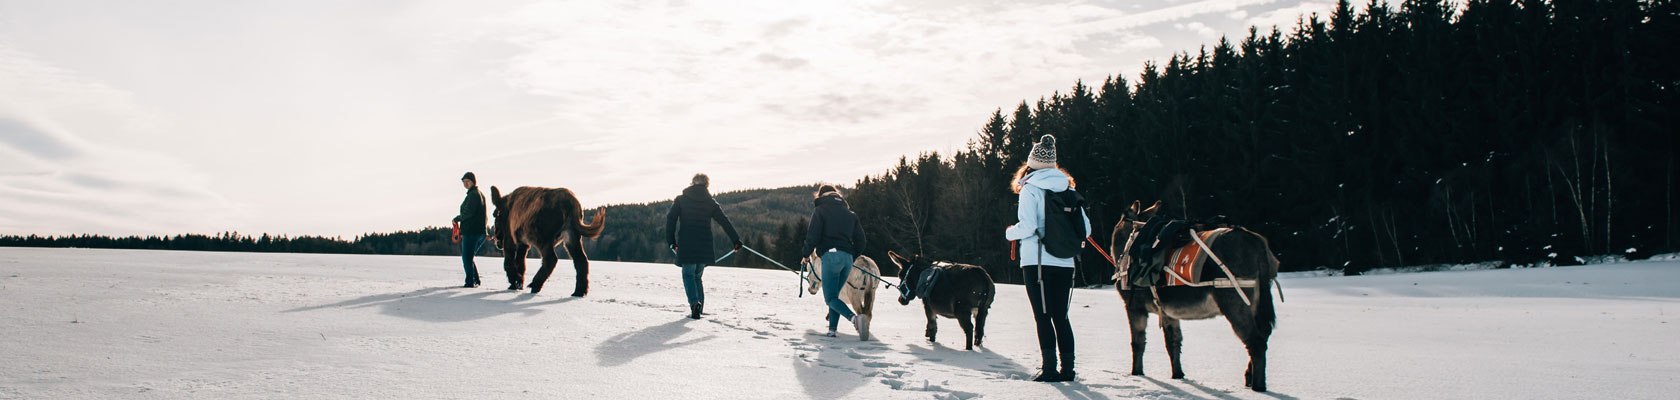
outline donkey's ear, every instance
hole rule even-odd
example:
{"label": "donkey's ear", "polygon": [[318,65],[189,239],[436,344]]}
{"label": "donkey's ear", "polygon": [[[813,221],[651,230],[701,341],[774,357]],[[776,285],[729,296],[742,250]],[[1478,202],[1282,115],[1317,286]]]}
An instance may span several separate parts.
{"label": "donkey's ear", "polygon": [[902,267],[910,264],[909,260],[904,257],[893,251],[889,250],[888,252],[889,260],[898,265]]}
{"label": "donkey's ear", "polygon": [[1130,205],[1126,211],[1126,216],[1133,218],[1137,217],[1141,212],[1141,202],[1134,200],[1134,202]]}
{"label": "donkey's ear", "polygon": [[1151,205],[1147,208],[1142,211],[1139,215],[1142,216],[1152,216],[1159,212],[1161,204],[1162,203],[1158,200]]}
{"label": "donkey's ear", "polygon": [[496,186],[491,186],[491,198],[493,204],[499,207],[503,205],[503,199],[499,190]]}

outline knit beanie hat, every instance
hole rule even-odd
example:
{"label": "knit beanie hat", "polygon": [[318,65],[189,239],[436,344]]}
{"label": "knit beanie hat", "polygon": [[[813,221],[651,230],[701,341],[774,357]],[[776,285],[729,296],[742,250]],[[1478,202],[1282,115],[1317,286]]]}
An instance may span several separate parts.
{"label": "knit beanie hat", "polygon": [[1027,165],[1031,170],[1057,168],[1056,141],[1054,137],[1048,134],[1041,137],[1040,141],[1035,144],[1032,148]]}
{"label": "knit beanie hat", "polygon": [[474,173],[472,172],[467,172],[462,176],[461,180],[471,180],[475,182],[476,184],[476,177]]}

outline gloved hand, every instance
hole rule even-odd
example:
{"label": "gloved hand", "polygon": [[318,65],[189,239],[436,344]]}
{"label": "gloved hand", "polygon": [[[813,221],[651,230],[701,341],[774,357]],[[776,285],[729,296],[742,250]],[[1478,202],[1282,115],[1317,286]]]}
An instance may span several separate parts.
{"label": "gloved hand", "polygon": [[743,246],[742,242],[737,240],[733,242],[733,251],[737,251],[741,250]]}
{"label": "gloved hand", "polygon": [[669,243],[668,246],[672,252],[677,251],[678,247],[677,244],[673,243]]}

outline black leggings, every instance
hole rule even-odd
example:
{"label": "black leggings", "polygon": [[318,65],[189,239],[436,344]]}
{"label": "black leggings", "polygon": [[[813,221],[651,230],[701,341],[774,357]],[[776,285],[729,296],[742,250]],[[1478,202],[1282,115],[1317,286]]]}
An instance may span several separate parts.
{"label": "black leggings", "polygon": [[1061,364],[1061,371],[1072,371],[1074,364],[1074,337],[1068,317],[1074,269],[1066,267],[1044,267],[1034,265],[1023,267],[1028,297],[1031,303],[1036,324],[1039,343],[1043,357],[1043,366],[1046,370],[1055,371],[1057,353],[1059,349]]}

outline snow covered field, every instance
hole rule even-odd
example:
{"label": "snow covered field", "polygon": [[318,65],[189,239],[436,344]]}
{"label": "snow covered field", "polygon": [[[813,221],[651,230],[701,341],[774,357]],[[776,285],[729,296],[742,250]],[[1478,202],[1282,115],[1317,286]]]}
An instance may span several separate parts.
{"label": "snow covered field", "polygon": [[568,298],[573,273],[564,261],[544,295],[505,291],[499,259],[480,258],[486,288],[462,289],[458,258],[0,248],[0,398],[777,398],[997,398],[1208,398],[1399,399],[1674,398],[1680,390],[1680,262],[1670,261],[1559,268],[1426,273],[1355,277],[1283,278],[1287,302],[1279,305],[1280,325],[1271,342],[1270,395],[1244,390],[1241,374],[1247,356],[1223,319],[1185,322],[1184,363],[1189,380],[1170,380],[1160,330],[1151,327],[1145,377],[1129,377],[1129,348],[1122,308],[1112,289],[1076,291],[1073,318],[1078,339],[1080,383],[1050,385],[1025,381],[1038,359],[1025,292],[1020,286],[1001,285],[983,351],[961,351],[961,331],[952,320],[941,320],[940,344],[924,341],[921,305],[901,306],[883,289],[875,323],[876,341],[861,342],[845,327],[839,339],[816,336],[825,327],[819,298],[796,296],[796,280],[787,272],[716,268],[707,270],[709,318],[688,321],[678,271],[673,266],[596,262],[590,298]]}

